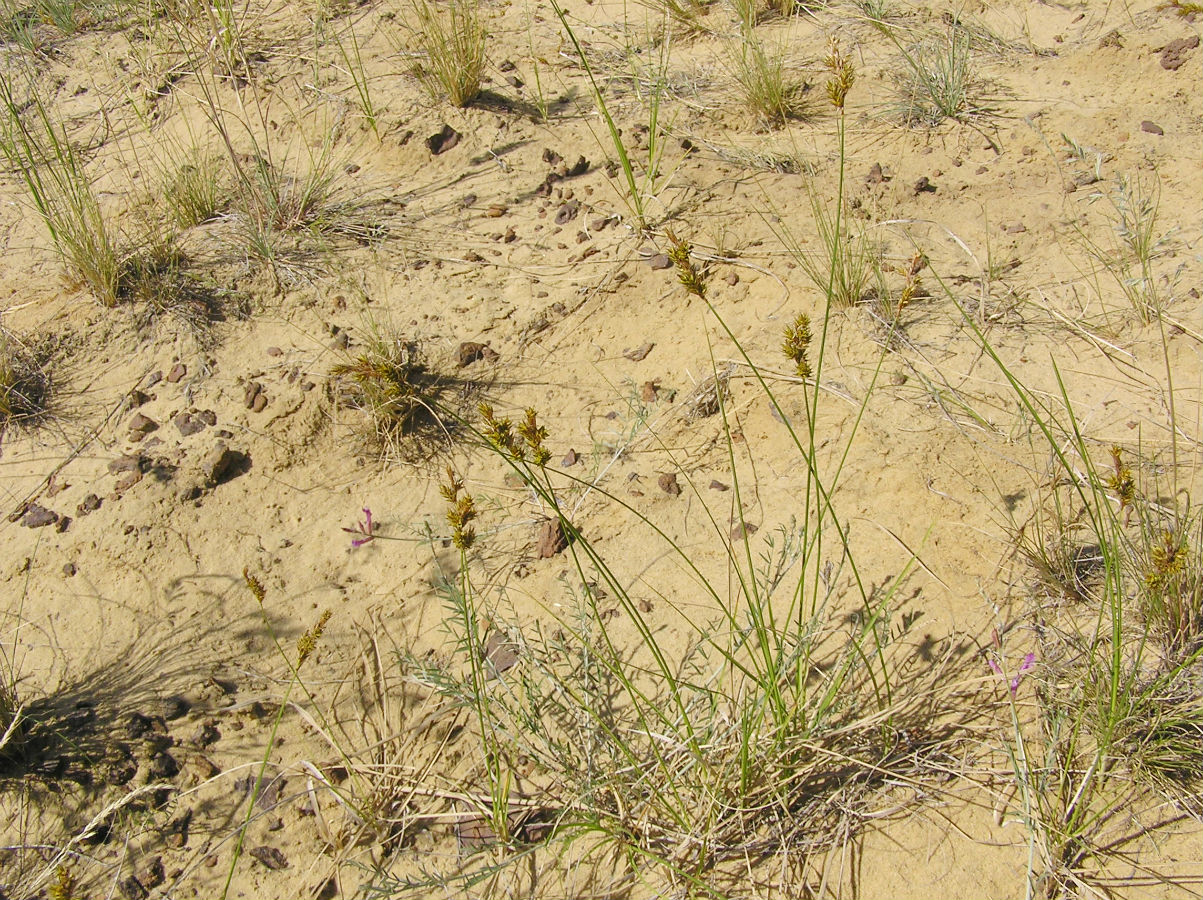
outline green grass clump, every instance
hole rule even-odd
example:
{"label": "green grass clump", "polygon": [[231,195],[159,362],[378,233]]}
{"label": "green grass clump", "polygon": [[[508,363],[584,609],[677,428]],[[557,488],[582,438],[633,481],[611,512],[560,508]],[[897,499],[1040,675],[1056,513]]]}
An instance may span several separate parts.
{"label": "green grass clump", "polygon": [[17,172],[33,206],[49,233],[52,244],[70,278],[87,289],[105,306],[114,306],[118,300],[124,257],[117,230],[102,213],[82,158],[63,126],[54,121],[48,109],[35,92],[27,105],[18,100],[8,79],[0,79],[0,152]]}
{"label": "green grass clump", "polygon": [[964,120],[984,110],[976,94],[976,83],[972,69],[972,42],[969,35],[959,30],[952,30],[946,36],[929,38],[905,47],[894,38],[903,58],[897,85],[900,98],[900,108],[903,119],[912,124],[936,125],[945,119]]}
{"label": "green grass clump", "polygon": [[770,126],[782,126],[789,120],[803,116],[806,110],[805,98],[806,82],[788,62],[783,47],[769,47],[749,31],[745,31],[731,54],[735,80],[742,100],[759,119]]}
{"label": "green grass clump", "polygon": [[440,5],[431,0],[413,0],[412,6],[418,45],[424,51],[426,63],[420,73],[434,93],[443,94],[454,107],[465,107],[480,95],[486,60],[487,31],[478,6],[469,0],[450,0]]}

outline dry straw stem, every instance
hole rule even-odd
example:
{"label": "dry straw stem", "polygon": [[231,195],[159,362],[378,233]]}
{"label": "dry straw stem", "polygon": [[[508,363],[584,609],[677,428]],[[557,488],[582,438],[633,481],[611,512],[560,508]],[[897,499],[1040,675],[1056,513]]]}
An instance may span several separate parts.
{"label": "dry straw stem", "polygon": [[471,0],[445,0],[441,3],[430,0],[411,0],[417,40],[426,57],[426,64],[421,73],[434,94],[442,94],[455,107],[466,107],[480,94],[483,74],[486,63],[487,32],[478,5]]}

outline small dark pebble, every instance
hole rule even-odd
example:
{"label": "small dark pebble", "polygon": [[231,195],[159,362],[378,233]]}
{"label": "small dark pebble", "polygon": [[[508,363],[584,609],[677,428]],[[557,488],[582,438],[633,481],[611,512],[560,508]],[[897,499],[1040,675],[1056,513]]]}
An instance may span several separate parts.
{"label": "small dark pebble", "polygon": [[179,766],[175,759],[169,754],[165,752],[158,754],[152,759],[148,769],[149,773],[153,778],[160,779],[169,779],[174,777],[179,771]]}
{"label": "small dark pebble", "polygon": [[166,876],[165,869],[161,857],[156,856],[149,861],[143,871],[141,879],[148,888],[152,889],[164,883]]}
{"label": "small dark pebble", "polygon": [[186,366],[180,363],[176,363],[169,372],[166,377],[167,383],[177,383],[187,374],[187,370]]}
{"label": "small dark pebble", "polygon": [[24,527],[34,528],[42,527],[58,523],[60,519],[59,514],[35,503],[28,506],[21,523]]}
{"label": "small dark pebble", "polygon": [[579,459],[578,455],[574,449],[570,449],[566,455],[562,458],[561,465],[563,467],[570,467],[576,464]]}
{"label": "small dark pebble", "polygon": [[270,346],[265,349],[265,353],[269,356],[274,357],[278,357],[282,355],[283,351],[277,346]]}
{"label": "small dark pebble", "polygon": [[1149,120],[1145,120],[1141,122],[1141,128],[1142,132],[1148,133],[1160,136],[1165,134],[1163,128],[1157,124]]}
{"label": "small dark pebble", "polygon": [[730,532],[731,541],[738,541],[750,536],[756,532],[759,528],[755,524],[740,522],[735,525]]}
{"label": "small dark pebble", "polygon": [[221,737],[220,732],[212,722],[206,722],[200,724],[189,740],[194,745],[200,747],[207,747],[218,741]]}
{"label": "small dark pebble", "polygon": [[457,350],[458,366],[462,368],[481,360],[491,363],[496,362],[499,358],[499,354],[486,344],[475,342],[462,342]]}
{"label": "small dark pebble", "polygon": [[657,401],[659,391],[658,384],[653,381],[646,381],[641,385],[640,392],[641,400],[646,403],[652,403]]}
{"label": "small dark pebble", "polygon": [[682,489],[677,480],[676,473],[665,473],[658,476],[657,482],[660,489],[671,496],[678,496],[682,493]]}
{"label": "small dark pebble", "polygon": [[187,411],[183,411],[174,416],[172,421],[182,437],[187,437],[200,432],[206,427],[204,421],[201,420],[199,416]]}
{"label": "small dark pebble", "polygon": [[927,176],[923,176],[916,181],[913,189],[915,194],[924,193],[934,193],[937,189],[936,187]]}
{"label": "small dark pebble", "polygon": [[639,362],[646,358],[654,347],[654,343],[648,342],[636,348],[631,348],[624,350],[622,355],[627,359],[632,361]]}
{"label": "small dark pebble", "polygon": [[665,254],[661,253],[651,256],[648,260],[648,264],[652,270],[662,270],[672,268],[672,260]]}
{"label": "small dark pebble", "polygon": [[712,480],[709,485],[710,489],[724,492],[730,489],[728,485],[718,480]]}
{"label": "small dark pebble", "polygon": [[126,900],[144,900],[149,896],[149,892],[141,883],[136,876],[131,875],[118,882],[118,889],[122,897]]}
{"label": "small dark pebble", "polygon": [[738,273],[731,271],[725,276],[724,281],[731,286],[736,286],[740,280]]}
{"label": "small dark pebble", "polygon": [[252,848],[249,851],[250,855],[260,862],[267,868],[273,870],[281,870],[288,867],[288,863],[287,859],[282,852],[275,848],[265,845]]}
{"label": "small dark pebble", "polygon": [[426,139],[425,144],[432,154],[438,155],[455,147],[463,135],[445,123],[440,130]]}
{"label": "small dark pebble", "polygon": [[158,423],[148,417],[140,412],[130,418],[129,427],[131,435],[136,434],[143,435],[155,431],[159,427]]}
{"label": "small dark pebble", "polygon": [[536,554],[539,559],[551,558],[568,547],[568,541],[563,531],[561,523],[558,519],[547,519],[539,526],[536,539]]}
{"label": "small dark pebble", "polygon": [[554,219],[556,225],[563,225],[571,221],[577,216],[580,206],[578,202],[574,201],[570,201],[562,205],[557,212]]}
{"label": "small dark pebble", "polygon": [[69,562],[64,565],[62,570],[65,577],[72,577],[76,575],[78,570],[76,566],[73,562]]}
{"label": "small dark pebble", "polygon": [[1197,34],[1193,34],[1188,37],[1175,39],[1164,47],[1161,54],[1160,63],[1164,69],[1172,71],[1176,70],[1184,64],[1190,50],[1199,46],[1200,38]]}

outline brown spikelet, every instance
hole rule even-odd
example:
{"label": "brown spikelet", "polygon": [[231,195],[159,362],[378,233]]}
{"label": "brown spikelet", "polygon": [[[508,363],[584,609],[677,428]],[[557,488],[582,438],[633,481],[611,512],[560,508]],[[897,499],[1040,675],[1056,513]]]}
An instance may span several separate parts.
{"label": "brown spikelet", "polygon": [[244,567],[242,574],[246,586],[261,607],[263,605],[266,595],[265,588],[256,576],[250,574],[248,568]]}

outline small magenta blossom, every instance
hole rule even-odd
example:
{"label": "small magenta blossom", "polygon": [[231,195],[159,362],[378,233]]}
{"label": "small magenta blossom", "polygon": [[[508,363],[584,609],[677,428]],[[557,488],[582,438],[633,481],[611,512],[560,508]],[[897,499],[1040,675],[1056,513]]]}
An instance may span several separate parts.
{"label": "small magenta blossom", "polygon": [[363,522],[357,522],[355,528],[342,527],[342,531],[358,536],[352,539],[351,544],[352,548],[358,548],[371,541],[377,536],[374,533],[373,526],[372,511],[368,508],[363,508],[365,519]]}
{"label": "small magenta blossom", "polygon": [[[1012,695],[1015,695],[1022,680],[1024,673],[1031,669],[1034,665],[1035,661],[1035,653],[1028,653],[1025,657],[1018,670],[1009,680],[1009,687]],[[992,658],[987,660],[990,667],[999,677],[1005,677],[1003,670],[997,661]]]}

